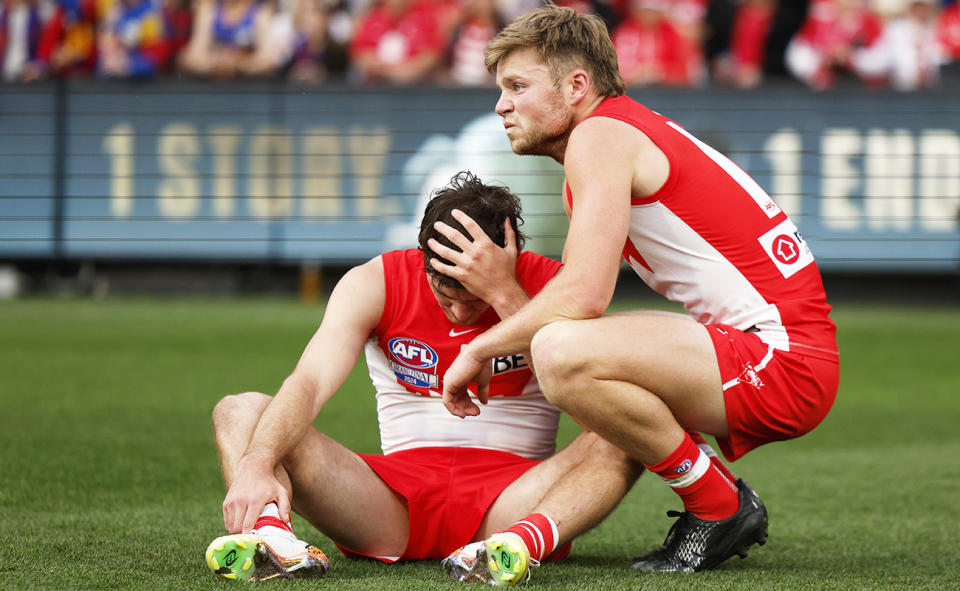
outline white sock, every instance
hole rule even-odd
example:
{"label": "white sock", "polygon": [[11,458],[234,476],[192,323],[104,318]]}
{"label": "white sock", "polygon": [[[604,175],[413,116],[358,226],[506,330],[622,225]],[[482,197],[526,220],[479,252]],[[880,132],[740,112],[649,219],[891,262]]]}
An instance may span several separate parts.
{"label": "white sock", "polygon": [[259,517],[267,516],[276,518],[280,519],[279,509],[277,503],[273,501],[271,501],[264,506],[260,513]]}
{"label": "white sock", "polygon": [[[256,525],[255,526],[255,531],[260,534],[293,536],[291,523],[283,521],[280,517],[278,505],[274,502],[269,502],[262,509]],[[276,522],[285,523],[286,527],[280,527]]]}

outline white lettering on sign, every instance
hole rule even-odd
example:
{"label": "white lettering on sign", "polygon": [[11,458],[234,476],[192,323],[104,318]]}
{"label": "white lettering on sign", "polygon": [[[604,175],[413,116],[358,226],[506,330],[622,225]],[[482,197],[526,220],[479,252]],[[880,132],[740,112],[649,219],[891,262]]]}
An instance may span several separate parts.
{"label": "white lettering on sign", "polygon": [[[156,155],[159,178],[149,174],[137,179],[137,130],[128,122],[119,122],[105,133],[101,147],[109,162],[111,216],[128,217],[133,214],[138,181],[142,195],[156,202],[155,209],[138,213],[172,219],[183,219],[201,215],[201,203],[208,195],[212,202],[210,210],[215,217],[222,218],[244,215],[256,219],[301,215],[305,217],[341,217],[346,213],[345,202],[352,201],[354,215],[374,217],[397,211],[382,197],[383,179],[393,142],[389,130],[382,126],[370,128],[354,127],[345,132],[323,127],[308,127],[300,140],[289,129],[271,125],[261,126],[249,134],[236,124],[211,125],[204,133],[188,122],[170,122],[156,136]],[[246,209],[238,208],[238,202],[245,202]]]}
{"label": "white lettering on sign", "polygon": [[293,208],[293,139],[288,131],[274,126],[264,126],[255,131],[251,141],[248,162],[249,181],[248,186],[248,201],[249,213],[258,218],[278,217],[291,215]]}
{"label": "white lettering on sign", "polygon": [[243,136],[241,128],[235,125],[217,125],[210,128],[208,136],[208,142],[213,152],[213,214],[218,217],[232,217],[236,212],[235,199],[238,193],[237,186],[237,173],[236,160],[241,140]]}
{"label": "white lettering on sign", "polygon": [[960,134],[950,129],[925,130],[916,137],[908,130],[892,130],[872,129],[864,134],[852,128],[828,129],[821,138],[821,219],[826,229],[844,231],[867,229],[874,231],[907,231],[946,232],[957,231],[960,213]]}
{"label": "white lettering on sign", "polygon": [[957,229],[960,213],[960,136],[952,130],[926,130],[921,136],[919,144],[920,154],[920,177],[918,218],[922,230],[933,232],[947,232]]}
{"label": "white lettering on sign", "polygon": [[862,151],[862,142],[858,131],[854,129],[833,129],[828,131],[821,137],[821,200],[820,215],[825,226],[837,230],[854,230],[860,225],[861,211],[848,198],[856,193],[860,184],[860,173],[850,160]]}
{"label": "white lettering on sign", "polygon": [[164,217],[179,219],[189,218],[197,215],[200,206],[201,184],[196,169],[196,162],[200,153],[200,143],[196,129],[193,125],[184,123],[172,123],[162,130],[157,141],[157,150],[159,165],[163,177],[157,192],[158,209]]}
{"label": "white lettering on sign", "polygon": [[108,154],[110,161],[110,212],[115,217],[126,217],[132,214],[134,207],[134,176],[135,170],[134,153],[135,131],[131,124],[123,122],[112,127],[104,137],[102,145],[104,151]]}
{"label": "white lettering on sign", "polygon": [[788,128],[779,131],[770,136],[764,146],[764,152],[772,167],[771,190],[771,195],[785,212],[792,217],[798,216],[802,211],[801,199],[802,161],[802,140],[798,132],[793,129]]}

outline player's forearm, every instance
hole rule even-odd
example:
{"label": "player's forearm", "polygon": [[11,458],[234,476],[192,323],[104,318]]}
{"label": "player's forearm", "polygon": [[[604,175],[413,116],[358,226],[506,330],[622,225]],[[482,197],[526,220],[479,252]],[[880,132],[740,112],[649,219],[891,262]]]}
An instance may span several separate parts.
{"label": "player's forearm", "polygon": [[470,344],[471,353],[480,358],[489,358],[517,352],[529,350],[530,343],[534,336],[543,326],[561,320],[575,320],[599,317],[604,312],[610,300],[603,301],[603,293],[598,293],[593,286],[565,267],[537,296],[531,299],[508,318],[476,338]]}
{"label": "player's forearm", "polygon": [[301,439],[317,414],[314,389],[305,379],[295,374],[286,379],[278,392],[262,414],[241,461],[247,461],[268,464],[271,468],[279,464],[284,456],[292,450]]}
{"label": "player's forearm", "polygon": [[512,285],[508,285],[491,297],[489,298],[484,298],[494,309],[502,320],[514,315],[522,309],[530,300],[529,296],[518,283],[514,281]]}

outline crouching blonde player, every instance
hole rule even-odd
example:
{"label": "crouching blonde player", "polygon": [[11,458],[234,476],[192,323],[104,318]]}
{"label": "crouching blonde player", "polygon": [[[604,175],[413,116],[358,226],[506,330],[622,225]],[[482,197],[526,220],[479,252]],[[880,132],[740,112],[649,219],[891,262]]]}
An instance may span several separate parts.
{"label": "crouching blonde player", "polygon": [[[307,345],[295,369],[273,397],[251,392],[224,397],[213,410],[215,437],[228,490],[222,508],[227,535],[212,541],[206,553],[208,565],[220,577],[247,580],[324,576],[330,564],[319,548],[297,539],[290,526],[292,509],[335,542],[345,555],[367,557],[390,563],[403,560],[441,559],[451,577],[495,584],[522,583],[538,560],[567,551],[570,540],[597,524],[613,510],[643,469],[617,448],[591,433],[583,433],[560,452],[554,453],[559,411],[545,400],[522,350],[493,360],[484,415],[465,422],[449,414],[441,402],[442,376],[463,345],[522,306],[560,270],[559,262],[522,250],[519,200],[502,187],[486,185],[468,173],[459,173],[427,203],[419,238],[420,248],[388,252],[348,271],[332,292],[321,325]],[[355,365],[363,349],[377,398],[382,455],[356,454],[313,427],[312,422]],[[452,275],[435,270],[432,258]]]}

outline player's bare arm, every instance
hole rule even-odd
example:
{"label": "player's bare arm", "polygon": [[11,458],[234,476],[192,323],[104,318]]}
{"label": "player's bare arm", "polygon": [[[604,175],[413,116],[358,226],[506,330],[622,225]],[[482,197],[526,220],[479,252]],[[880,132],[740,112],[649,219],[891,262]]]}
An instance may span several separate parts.
{"label": "player's bare arm", "polygon": [[223,503],[224,523],[228,533],[250,532],[264,504],[276,499],[282,517],[289,520],[290,502],[287,492],[273,472],[281,460],[300,440],[325,403],[343,383],[357,361],[363,346],[382,316],[385,294],[382,260],[378,258],[350,270],[337,285],[330,297],[320,326],[307,345],[294,371],[287,377],[261,417],[245,452],[238,463],[235,476]]}

